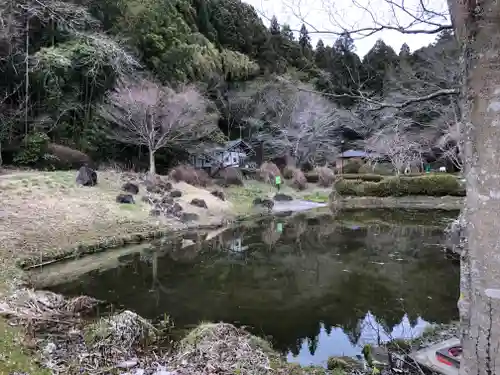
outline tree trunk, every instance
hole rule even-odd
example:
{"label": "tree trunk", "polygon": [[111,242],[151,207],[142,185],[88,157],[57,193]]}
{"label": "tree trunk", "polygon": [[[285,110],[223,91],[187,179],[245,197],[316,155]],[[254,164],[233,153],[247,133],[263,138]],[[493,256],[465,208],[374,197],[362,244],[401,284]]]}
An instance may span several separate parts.
{"label": "tree trunk", "polygon": [[462,256],[459,309],[462,323],[463,357],[460,370],[460,374],[491,375],[500,374],[500,238],[498,228],[500,213],[500,57],[500,3],[496,0],[448,0],[456,35],[463,48],[463,70],[464,86],[462,112],[465,135],[464,147],[465,161],[464,169],[467,182],[467,193],[465,211],[466,241]]}
{"label": "tree trunk", "polygon": [[154,176],[156,173],[155,153],[154,151],[150,149],[149,152],[149,171],[150,175]]}

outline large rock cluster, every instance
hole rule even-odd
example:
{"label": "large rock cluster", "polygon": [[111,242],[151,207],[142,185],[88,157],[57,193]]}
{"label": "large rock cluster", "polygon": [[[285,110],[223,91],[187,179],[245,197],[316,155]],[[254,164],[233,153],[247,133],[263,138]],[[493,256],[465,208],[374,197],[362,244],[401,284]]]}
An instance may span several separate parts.
{"label": "large rock cluster", "polygon": [[[158,176],[151,177],[146,175],[142,178],[140,183],[130,182],[132,181],[125,182],[122,186],[122,192],[117,197],[117,202],[122,203],[135,204],[134,196],[138,195],[142,190],[144,193],[140,199],[151,206],[150,215],[156,217],[162,217],[175,218],[185,223],[196,220],[200,217],[195,213],[185,212],[178,200],[184,194],[179,190],[173,189],[172,183],[164,180]],[[198,207],[207,208],[205,201],[201,199],[194,199],[191,204]],[[124,178],[129,178],[132,176],[124,175]]]}

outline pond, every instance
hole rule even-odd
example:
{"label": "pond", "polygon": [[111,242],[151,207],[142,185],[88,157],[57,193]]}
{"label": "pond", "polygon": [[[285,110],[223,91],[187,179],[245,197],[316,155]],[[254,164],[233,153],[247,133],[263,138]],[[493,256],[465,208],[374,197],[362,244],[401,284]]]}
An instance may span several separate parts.
{"label": "pond", "polygon": [[442,252],[444,225],[457,214],[440,212],[372,211],[367,212],[347,212],[336,216],[303,214],[287,218],[269,218],[230,229],[209,240],[189,245],[190,242],[158,243],[121,256],[115,266],[86,272],[78,277],[46,286],[53,291],[67,295],[87,294],[107,301],[117,307],[130,309],[147,318],[157,319],[168,313],[178,329],[187,329],[202,321],[224,321],[247,327],[253,333],[267,338],[294,363],[324,365],[330,355],[358,356],[366,343],[376,344],[397,337],[409,338],[419,335],[429,323],[447,323],[458,318],[456,304],[458,296],[459,265]]}

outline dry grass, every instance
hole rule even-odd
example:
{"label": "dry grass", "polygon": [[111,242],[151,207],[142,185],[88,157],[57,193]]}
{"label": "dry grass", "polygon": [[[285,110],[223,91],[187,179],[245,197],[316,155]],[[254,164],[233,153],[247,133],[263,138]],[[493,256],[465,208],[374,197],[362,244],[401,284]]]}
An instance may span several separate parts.
{"label": "dry grass", "polygon": [[115,199],[120,190],[122,182],[118,173],[110,172],[102,172],[98,174],[98,187],[78,187],[74,181],[75,171],[67,172],[32,172],[0,176],[1,205],[0,210],[0,226],[5,229],[0,234],[0,241],[2,245],[2,258],[27,256],[74,247],[80,243],[91,243],[100,241],[105,237],[113,237],[153,228],[155,223],[148,217],[149,208],[145,203],[139,202],[129,206],[117,204]]}
{"label": "dry grass", "polygon": [[[106,240],[121,238],[138,233],[147,233],[157,230],[180,229],[186,226],[173,218],[155,218],[149,216],[150,206],[137,197],[135,205],[117,204],[115,199],[124,181],[123,176],[131,177],[138,176],[129,173],[123,174],[112,171],[98,171],[98,185],[94,187],[77,186],[75,182],[76,171],[59,171],[57,172],[20,172],[0,176],[0,225],[3,229],[0,233],[0,242],[2,246],[0,252],[1,259],[10,263],[19,258],[34,257],[63,252],[82,246],[101,243]],[[206,190],[194,187],[183,182],[173,183],[173,188],[183,191],[183,195],[179,200],[185,211],[197,213],[200,217],[199,224],[210,225],[222,222],[223,216],[231,216],[232,208],[231,203],[221,201]],[[200,209],[189,204],[193,198],[200,198],[206,201],[208,209]]]}

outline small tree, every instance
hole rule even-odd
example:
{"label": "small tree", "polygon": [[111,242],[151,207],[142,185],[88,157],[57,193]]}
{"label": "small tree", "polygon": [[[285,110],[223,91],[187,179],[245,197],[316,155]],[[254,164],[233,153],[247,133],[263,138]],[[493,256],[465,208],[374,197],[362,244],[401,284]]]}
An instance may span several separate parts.
{"label": "small tree", "polygon": [[436,145],[442,153],[441,158],[447,161],[451,161],[454,167],[461,171],[463,170],[463,165],[462,154],[460,144],[461,138],[462,136],[460,122],[453,123],[449,124],[445,130],[443,135],[439,138]]}
{"label": "small tree", "polygon": [[106,102],[101,108],[101,115],[116,126],[110,130],[109,137],[123,143],[148,147],[151,174],[156,174],[155,153],[160,149],[170,147],[185,148],[202,141],[217,131],[217,115],[208,113],[209,103],[193,86],[188,86],[176,91],[170,88],[161,86],[146,80],[138,82],[123,82],[109,95]]}
{"label": "small tree", "polygon": [[370,156],[370,160],[375,161],[381,158],[388,158],[398,175],[401,171],[414,165],[422,165],[424,149],[421,143],[411,138],[410,134],[404,130],[402,125],[397,125],[391,128],[386,128],[376,133],[367,139],[365,143],[365,147]]}

